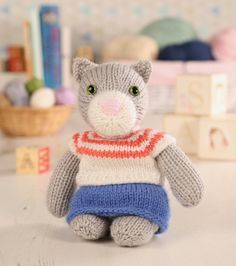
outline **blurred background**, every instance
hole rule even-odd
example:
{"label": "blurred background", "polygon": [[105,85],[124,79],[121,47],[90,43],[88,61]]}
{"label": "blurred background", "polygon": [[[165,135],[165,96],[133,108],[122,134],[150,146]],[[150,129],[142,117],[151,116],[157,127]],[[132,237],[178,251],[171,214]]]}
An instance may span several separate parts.
{"label": "blurred background", "polygon": [[4,146],[9,136],[21,143],[32,137],[62,136],[66,136],[78,127],[85,128],[82,119],[73,122],[73,118],[77,118],[76,86],[71,73],[72,60],[76,57],[83,57],[98,63],[118,61],[129,65],[138,60],[151,59],[153,70],[148,85],[150,97],[149,115],[146,120],[148,125],[155,119],[157,126],[161,129],[173,134],[184,151],[201,159],[213,159],[232,160],[236,159],[236,142],[233,137],[236,132],[236,74],[236,23],[234,13],[236,3],[229,0],[199,0],[195,2],[173,0],[163,1],[144,0],[134,1],[115,0],[61,1],[43,3],[39,1],[10,1],[1,1],[0,6],[0,95],[0,126]]}
{"label": "blurred background", "polygon": [[[145,265],[192,265],[235,265],[236,215],[232,210],[235,209],[236,137],[236,1],[228,0],[91,0],[60,0],[56,1],[28,0],[0,0],[0,211],[0,265],[77,265],[77,257],[82,265],[99,265],[103,257],[102,265],[142,265],[145,258]],[[73,80],[71,70],[74,57],[83,57],[98,63],[117,61],[129,65],[139,60],[149,59],[153,69],[148,85],[150,100],[149,110],[142,127],[150,127],[165,131],[175,136],[178,144],[191,158],[201,173],[206,187],[206,195],[202,204],[192,211],[181,208],[170,195],[174,221],[170,229],[170,233],[151,243],[146,249],[129,252],[114,248],[109,252],[111,242],[91,245],[80,241],[74,237],[62,220],[55,219],[48,214],[45,203],[47,183],[55,164],[68,147],[68,140],[74,132],[89,129],[77,110],[77,85]]]}
{"label": "blurred background", "polygon": [[[68,1],[47,2],[22,0],[24,1],[0,1],[0,70],[0,125],[5,135],[17,137],[26,136],[44,136],[56,134],[62,130],[76,107],[76,85],[71,77],[71,71],[72,59],[77,56],[86,58],[99,63],[118,60],[127,64],[131,64],[135,61],[145,59],[152,60],[153,71],[148,84],[150,96],[150,106],[149,110],[151,114],[163,114],[160,127],[176,136],[181,146],[187,153],[192,151],[191,142],[200,141],[201,127],[194,125],[212,115],[222,115],[210,119],[212,125],[209,129],[208,135],[212,136],[212,132],[216,132],[228,139],[234,133],[234,117],[224,114],[236,112],[236,78],[235,74],[236,64],[236,32],[234,11],[236,4],[229,0],[211,0],[205,1],[199,0],[193,3],[183,0],[155,1],[151,0],[127,1],[122,0],[110,1],[106,0]],[[223,130],[216,131],[215,123],[221,123],[225,126],[229,124],[229,134]],[[222,159],[236,158],[236,154],[227,156]],[[199,155],[198,148],[195,144],[194,153]],[[219,158],[213,151],[212,159]],[[236,148],[234,142],[231,147]],[[193,136],[189,136],[191,130]],[[229,143],[228,140],[221,143]]]}
{"label": "blurred background", "polygon": [[[180,1],[176,0],[157,1],[151,0],[129,0],[131,1],[119,0],[112,1],[104,0],[100,1],[96,0],[86,0],[77,1],[69,0],[67,1],[62,0],[58,1],[47,1],[47,3],[55,3],[59,5],[61,9],[61,17],[62,25],[66,25],[71,27],[73,32],[73,49],[76,49],[79,44],[85,42],[90,42],[99,53],[100,47],[112,38],[112,37],[127,33],[137,33],[150,22],[158,18],[162,18],[168,16],[176,16],[187,20],[193,24],[199,35],[202,39],[207,39],[220,30],[230,26],[235,25],[235,16],[234,12],[236,5],[235,1],[225,0],[209,0],[207,1],[199,0],[192,2],[185,0]],[[21,32],[21,23],[28,15],[28,9],[32,4],[42,4],[42,1],[33,1],[25,0],[19,1],[15,0],[7,1],[2,0],[0,6],[0,21],[1,25],[7,25],[7,27],[1,27],[0,32],[1,45],[18,44],[23,44],[23,39]]]}

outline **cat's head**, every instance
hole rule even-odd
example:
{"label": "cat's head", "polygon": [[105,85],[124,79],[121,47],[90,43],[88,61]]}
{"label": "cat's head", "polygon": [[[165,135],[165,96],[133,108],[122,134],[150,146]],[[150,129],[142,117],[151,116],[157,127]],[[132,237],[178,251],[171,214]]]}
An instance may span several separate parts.
{"label": "cat's head", "polygon": [[149,61],[142,61],[130,66],[118,63],[95,64],[86,59],[76,58],[73,64],[73,75],[75,79],[79,84],[79,107],[83,117],[98,134],[108,138],[113,137],[123,136],[130,133],[139,126],[140,122],[143,118],[148,106],[148,91],[146,85],[151,72],[151,65]]}

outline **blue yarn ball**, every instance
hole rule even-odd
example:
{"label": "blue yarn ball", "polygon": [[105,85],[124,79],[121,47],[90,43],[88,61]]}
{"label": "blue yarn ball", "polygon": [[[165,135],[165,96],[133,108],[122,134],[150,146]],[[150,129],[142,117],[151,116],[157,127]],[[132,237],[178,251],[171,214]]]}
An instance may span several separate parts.
{"label": "blue yarn ball", "polygon": [[178,61],[186,61],[187,59],[185,51],[184,51],[180,45],[170,45],[172,46],[167,46],[167,47],[161,50],[160,50],[158,59],[161,60]]}
{"label": "blue yarn ball", "polygon": [[214,58],[211,47],[210,45],[204,42],[197,40],[193,40],[195,41],[191,41],[178,45],[172,45],[165,48],[160,51],[159,55],[159,59],[162,60],[169,60],[190,61],[199,61],[214,60]]}
{"label": "blue yarn ball", "polygon": [[195,60],[199,61],[210,60],[214,60],[214,58],[211,47],[210,45],[204,42],[197,40],[193,41],[187,42],[182,45],[183,48],[186,52],[187,56],[187,60]]}

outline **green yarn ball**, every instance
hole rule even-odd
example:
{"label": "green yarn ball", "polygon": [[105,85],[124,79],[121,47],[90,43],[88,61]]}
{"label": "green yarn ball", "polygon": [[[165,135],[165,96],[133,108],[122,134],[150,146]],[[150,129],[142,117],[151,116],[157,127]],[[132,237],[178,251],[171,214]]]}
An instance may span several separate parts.
{"label": "green yarn ball", "polygon": [[29,80],[26,84],[26,90],[29,91],[27,92],[31,94],[37,90],[43,87],[44,87],[44,83],[43,80],[41,80],[35,77],[33,77],[33,78]]}
{"label": "green yarn ball", "polygon": [[164,48],[165,46],[183,43],[184,42],[190,41],[197,38],[197,35],[195,30],[191,24],[179,18],[169,17],[167,17],[153,22],[146,26],[141,32],[141,34],[147,35],[155,40],[159,46],[159,47]]}

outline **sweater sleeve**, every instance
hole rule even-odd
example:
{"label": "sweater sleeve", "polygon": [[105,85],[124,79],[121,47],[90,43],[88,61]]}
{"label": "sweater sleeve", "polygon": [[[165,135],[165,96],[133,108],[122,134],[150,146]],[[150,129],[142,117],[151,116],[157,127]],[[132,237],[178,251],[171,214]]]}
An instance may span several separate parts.
{"label": "sweater sleeve", "polygon": [[156,140],[152,152],[152,156],[155,158],[170,145],[172,144],[176,144],[176,142],[175,138],[170,135],[167,134],[163,132],[154,131],[154,139]]}

